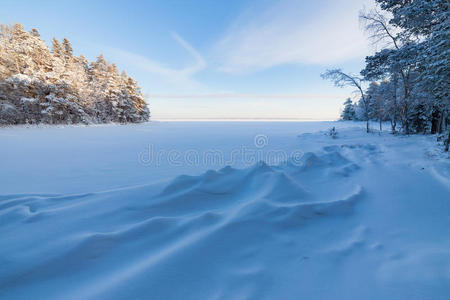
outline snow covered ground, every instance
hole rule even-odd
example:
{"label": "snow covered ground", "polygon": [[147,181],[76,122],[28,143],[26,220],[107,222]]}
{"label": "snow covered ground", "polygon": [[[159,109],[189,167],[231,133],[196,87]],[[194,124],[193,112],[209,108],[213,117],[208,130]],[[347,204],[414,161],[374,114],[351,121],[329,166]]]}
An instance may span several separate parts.
{"label": "snow covered ground", "polygon": [[[435,138],[430,136],[393,136],[388,134],[364,133],[363,124],[339,122],[152,122],[148,124],[25,128],[0,128],[0,299],[450,299],[450,161],[436,147]],[[338,129],[336,140],[325,134],[333,125]]]}

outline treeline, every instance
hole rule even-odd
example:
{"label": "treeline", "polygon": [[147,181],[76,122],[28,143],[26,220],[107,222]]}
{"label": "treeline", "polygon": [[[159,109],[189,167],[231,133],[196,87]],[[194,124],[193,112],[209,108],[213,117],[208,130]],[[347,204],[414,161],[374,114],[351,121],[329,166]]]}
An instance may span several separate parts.
{"label": "treeline", "polygon": [[[380,50],[373,55],[366,57],[366,65],[359,75],[350,74],[338,69],[329,70],[321,76],[333,81],[336,86],[354,86],[359,96],[355,104],[349,99],[345,102],[341,117],[347,120],[364,120],[367,124],[367,131],[369,131],[369,120],[377,120],[380,124],[380,130],[383,121],[390,121],[392,132],[441,134],[448,130],[450,105],[449,94],[450,73],[449,69],[450,61],[450,27],[449,14],[450,2],[446,0],[376,0],[377,8],[370,11],[361,12],[360,20],[369,34],[372,41]],[[449,132],[446,143],[447,150],[450,137]]]}
{"label": "treeline", "polygon": [[88,62],[83,55],[75,56],[70,42],[65,38],[61,42],[53,37],[51,51],[41,38],[37,30],[33,29],[28,33],[20,23],[12,26],[1,25],[0,34],[0,124],[37,124],[41,123],[56,124],[125,122],[141,122],[149,120],[149,111],[145,100],[140,89],[135,81],[124,72],[120,73],[115,64],[109,64],[101,54],[95,62]]}

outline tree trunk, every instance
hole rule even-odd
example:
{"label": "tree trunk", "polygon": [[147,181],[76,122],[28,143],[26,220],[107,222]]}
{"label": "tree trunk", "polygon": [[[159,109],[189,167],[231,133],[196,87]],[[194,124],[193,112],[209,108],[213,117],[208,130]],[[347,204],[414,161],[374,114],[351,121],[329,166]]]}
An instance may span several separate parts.
{"label": "tree trunk", "polygon": [[396,118],[395,117],[391,119],[391,125],[392,133],[395,134],[396,132],[396,124],[397,126],[396,122]]}
{"label": "tree trunk", "polygon": [[359,88],[361,95],[361,97],[363,101],[365,113],[366,123],[366,133],[369,133],[369,110],[368,103],[365,97],[362,89],[360,88]]}
{"label": "tree trunk", "polygon": [[409,103],[408,105],[409,93],[410,90],[409,85],[409,72],[408,70],[406,75],[403,71],[401,72],[403,85],[404,93],[404,102],[402,106],[402,112],[403,116],[402,117],[403,127],[405,131],[405,132],[408,136],[410,133],[409,122],[408,117]]}
{"label": "tree trunk", "polygon": [[438,124],[437,132],[440,134],[442,133],[444,118],[444,112],[442,111],[440,111],[440,116]]}
{"label": "tree trunk", "polygon": [[433,108],[433,110],[431,118],[431,134],[436,134],[438,126],[439,115],[439,111],[435,108]]}
{"label": "tree trunk", "polygon": [[395,73],[393,79],[394,88],[393,95],[394,105],[393,106],[393,116],[391,124],[393,134],[397,133],[396,132],[397,118],[397,113],[398,109],[397,104],[397,88],[398,80],[397,73]]}
{"label": "tree trunk", "polygon": [[447,130],[448,128],[448,111],[447,109],[443,111],[445,112],[444,115],[444,130]]}
{"label": "tree trunk", "polygon": [[410,133],[410,126],[408,118],[408,105],[405,98],[405,100],[401,106],[401,112],[400,110],[401,116],[402,127],[405,134],[409,135]]}
{"label": "tree trunk", "polygon": [[445,142],[445,151],[447,152],[449,151],[450,141],[450,132],[449,130],[448,136]]}
{"label": "tree trunk", "polygon": [[379,123],[379,127],[381,133],[382,131],[382,119],[380,116]]}

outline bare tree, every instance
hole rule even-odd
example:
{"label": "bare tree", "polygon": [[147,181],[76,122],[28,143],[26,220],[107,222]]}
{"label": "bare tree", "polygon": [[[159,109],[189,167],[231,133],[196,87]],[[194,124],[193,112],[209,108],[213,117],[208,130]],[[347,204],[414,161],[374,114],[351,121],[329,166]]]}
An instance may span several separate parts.
{"label": "bare tree", "polygon": [[378,45],[382,42],[383,48],[389,47],[392,45],[396,49],[400,49],[399,36],[395,33],[395,29],[389,24],[389,18],[385,15],[376,9],[374,9],[367,12],[363,10],[359,13],[360,24],[364,26],[365,31],[370,34],[369,38],[372,42],[373,45]]}
{"label": "bare tree", "polygon": [[[369,37],[374,45],[380,45],[384,48],[394,48],[396,52],[402,52],[402,46],[411,41],[411,36],[404,32],[401,34],[397,33],[395,28],[390,25],[388,17],[376,9],[368,11],[361,11],[359,16],[360,22],[364,27],[365,31],[369,33]],[[400,74],[403,87],[403,95],[402,108],[393,107],[396,110],[404,113],[405,114],[409,111],[408,102],[411,90],[410,83],[410,75],[412,67],[403,61],[401,63],[396,57],[396,61],[390,60],[392,64],[390,70],[391,75],[396,78],[396,73]],[[409,134],[409,125],[407,115],[402,115],[403,123],[406,133]]]}
{"label": "bare tree", "polygon": [[364,82],[364,78],[359,76],[345,73],[340,69],[332,69],[327,71],[320,76],[324,79],[333,81],[334,85],[338,87],[350,86],[355,88],[358,93],[360,94],[362,102],[364,107],[364,111],[366,122],[366,132],[369,132],[369,104],[365,96],[364,91],[362,87],[362,83]]}

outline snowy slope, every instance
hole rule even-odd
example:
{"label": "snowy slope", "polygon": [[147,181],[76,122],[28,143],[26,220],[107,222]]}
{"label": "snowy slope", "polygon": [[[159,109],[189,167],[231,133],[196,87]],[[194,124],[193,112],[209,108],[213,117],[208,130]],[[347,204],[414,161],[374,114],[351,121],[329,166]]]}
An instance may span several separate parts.
{"label": "snowy slope", "polygon": [[[336,123],[339,138],[333,139],[321,132],[305,133],[330,127],[331,123],[246,123],[162,123],[137,126],[119,126],[13,129],[0,130],[8,146],[1,149],[1,157],[10,156],[0,173],[2,177],[13,176],[1,184],[0,215],[0,299],[215,299],[447,299],[450,294],[450,162],[435,147],[433,138],[425,136],[397,137],[386,134],[364,134],[360,126],[350,123]],[[267,153],[272,150],[303,154],[278,165],[257,162],[249,164],[241,157],[211,165],[143,165],[136,153],[148,140],[140,140],[147,134],[159,147],[172,147],[181,151],[220,148],[225,155],[242,144]],[[32,142],[18,138],[22,134],[31,136],[39,153],[54,156],[56,163],[36,161],[30,168],[30,174],[42,173],[47,182],[29,175],[17,176],[24,162],[31,163],[29,158],[20,159],[20,147]],[[69,132],[74,144],[61,145],[56,142]],[[90,173],[78,178],[73,173],[82,172],[77,162],[88,168]],[[253,139],[255,134],[267,138],[264,148]],[[96,147],[103,152],[100,156],[89,153]],[[110,146],[128,141],[116,151]],[[100,173],[108,179],[97,181]],[[122,176],[116,173],[124,165]],[[129,167],[132,157],[136,162]]]}

